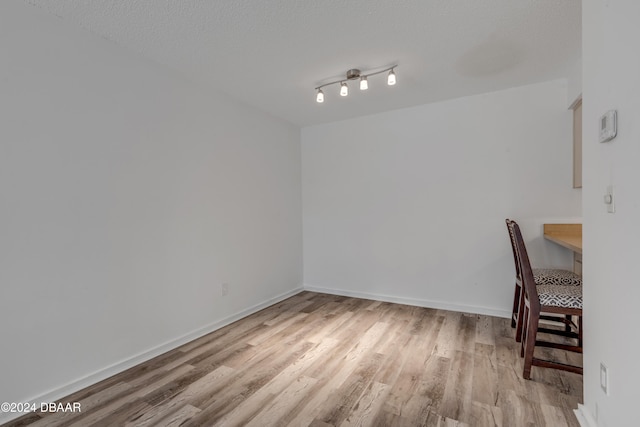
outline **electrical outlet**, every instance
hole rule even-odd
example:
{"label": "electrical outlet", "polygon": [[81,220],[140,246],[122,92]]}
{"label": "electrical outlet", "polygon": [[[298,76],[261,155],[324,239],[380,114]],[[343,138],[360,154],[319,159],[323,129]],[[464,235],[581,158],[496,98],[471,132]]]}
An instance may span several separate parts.
{"label": "electrical outlet", "polygon": [[228,295],[229,291],[229,287],[228,283],[222,283],[221,286],[221,295],[224,296]]}

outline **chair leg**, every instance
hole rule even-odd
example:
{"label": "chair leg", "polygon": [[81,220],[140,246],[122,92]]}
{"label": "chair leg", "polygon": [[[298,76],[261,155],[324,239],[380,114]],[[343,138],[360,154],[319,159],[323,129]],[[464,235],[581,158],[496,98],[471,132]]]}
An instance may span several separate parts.
{"label": "chair leg", "polygon": [[517,281],[515,284],[514,298],[512,312],[511,327],[514,328],[516,327],[516,319],[519,317],[520,301],[521,286]]}
{"label": "chair leg", "polygon": [[534,353],[536,342],[538,323],[539,320],[535,314],[528,310],[526,322],[527,327],[523,341],[524,358],[523,365],[523,379],[530,379],[531,375],[531,371]]}

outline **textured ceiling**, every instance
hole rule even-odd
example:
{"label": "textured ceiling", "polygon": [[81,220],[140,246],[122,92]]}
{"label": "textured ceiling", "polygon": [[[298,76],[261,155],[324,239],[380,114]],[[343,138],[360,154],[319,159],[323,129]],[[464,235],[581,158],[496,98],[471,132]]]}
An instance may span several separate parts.
{"label": "textured ceiling", "polygon": [[[581,50],[581,0],[575,0],[179,0],[24,0],[29,4],[86,29],[181,73],[199,85],[227,93],[245,102],[300,126],[306,126],[558,78],[566,77],[568,68],[579,61]],[[369,90],[360,93],[354,81],[348,98],[339,97],[337,86],[326,87],[324,104],[316,104],[314,86],[341,78],[348,69],[378,70],[397,63],[398,85],[386,87],[384,74],[369,78]]]}

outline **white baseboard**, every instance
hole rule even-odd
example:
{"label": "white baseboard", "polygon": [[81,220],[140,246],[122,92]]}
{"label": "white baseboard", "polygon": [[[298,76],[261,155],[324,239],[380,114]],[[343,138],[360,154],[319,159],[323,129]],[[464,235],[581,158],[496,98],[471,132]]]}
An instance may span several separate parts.
{"label": "white baseboard", "polygon": [[439,309],[460,312],[487,315],[504,318],[510,318],[512,311],[479,306],[475,306],[430,300],[393,296],[389,295],[349,291],[331,288],[324,288],[304,284],[304,290],[308,291],[338,295],[366,299],[382,301],[429,308]]}
{"label": "white baseboard", "polygon": [[[77,391],[92,385],[178,347],[241,319],[303,291],[303,287],[299,287],[276,296],[239,312],[162,344],[92,373],[49,391],[45,392],[27,400],[30,403],[35,403],[38,408],[41,402],[54,402]],[[0,425],[23,415],[24,413],[0,413]]]}
{"label": "white baseboard", "polygon": [[581,427],[597,427],[597,423],[586,406],[578,403],[578,408],[574,410],[577,419]]}

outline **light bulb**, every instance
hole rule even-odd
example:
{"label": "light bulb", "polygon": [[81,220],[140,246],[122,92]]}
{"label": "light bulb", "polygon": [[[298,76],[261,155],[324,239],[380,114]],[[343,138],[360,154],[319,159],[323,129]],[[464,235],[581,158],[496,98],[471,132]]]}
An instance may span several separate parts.
{"label": "light bulb", "polygon": [[366,75],[361,77],[360,86],[360,90],[367,90],[368,88],[368,83]]}
{"label": "light bulb", "polygon": [[396,76],[393,69],[388,74],[387,84],[390,85],[395,85],[396,83]]}
{"label": "light bulb", "polygon": [[316,100],[319,103],[323,103],[324,101],[324,95],[322,90],[320,89],[318,89]]}
{"label": "light bulb", "polygon": [[348,87],[346,83],[344,82],[341,83],[340,96],[347,96],[348,94]]}

